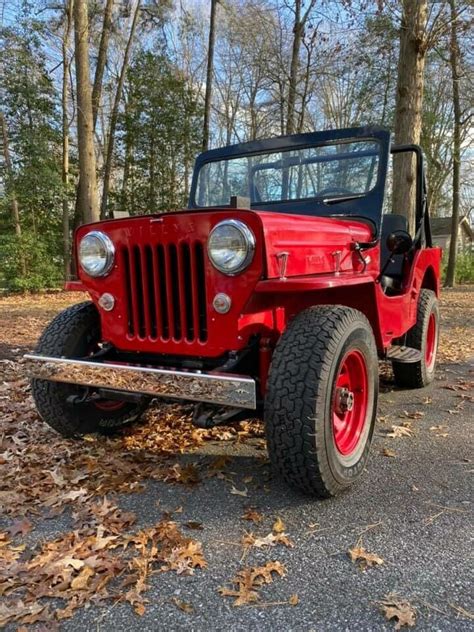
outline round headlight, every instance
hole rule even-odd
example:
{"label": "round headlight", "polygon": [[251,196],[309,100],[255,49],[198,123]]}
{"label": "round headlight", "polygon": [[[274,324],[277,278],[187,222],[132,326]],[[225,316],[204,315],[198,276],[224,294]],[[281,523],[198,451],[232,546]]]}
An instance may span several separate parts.
{"label": "round headlight", "polygon": [[107,275],[110,271],[114,263],[115,249],[113,244],[109,237],[104,233],[99,231],[92,231],[84,236],[81,240],[79,246],[79,262],[83,270],[91,277],[98,277]]}
{"label": "round headlight", "polygon": [[214,267],[221,272],[228,275],[234,275],[244,270],[251,262],[253,258],[255,249],[255,238],[251,230],[242,222],[238,220],[225,220],[214,227],[209,236],[207,249],[209,258]]}

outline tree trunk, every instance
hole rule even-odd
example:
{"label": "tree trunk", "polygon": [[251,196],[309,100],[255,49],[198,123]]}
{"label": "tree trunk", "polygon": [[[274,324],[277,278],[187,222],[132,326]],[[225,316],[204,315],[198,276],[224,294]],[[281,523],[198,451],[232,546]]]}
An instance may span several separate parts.
{"label": "tree trunk", "polygon": [[448,263],[445,282],[445,287],[453,287],[455,284],[455,273],[458,242],[459,218],[460,196],[460,174],[461,152],[461,112],[459,82],[460,80],[460,52],[457,33],[458,22],[456,8],[456,0],[449,0],[451,16],[450,59],[452,82],[452,90],[454,121],[453,132],[453,147],[452,196],[452,213],[451,234]]}
{"label": "tree trunk", "polygon": [[92,94],[93,122],[94,131],[95,131],[100,103],[102,88],[103,76],[105,68],[112,23],[112,13],[114,2],[114,0],[107,0],[104,12],[103,24],[99,46],[97,62],[94,79]]}
{"label": "tree trunk", "polygon": [[89,68],[88,23],[88,9],[86,0],[77,0],[74,5],[75,48],[77,107],[77,127],[79,162],[79,207],[83,222],[87,223],[99,220],[99,213],[97,195],[96,166],[93,132],[93,120],[92,101]]}
{"label": "tree trunk", "polygon": [[[130,212],[129,202],[128,189],[132,166],[133,158],[133,142],[131,132],[127,123],[125,124],[125,150],[124,165],[121,200],[121,210]],[[125,118],[127,121],[130,104],[130,98],[125,103]]]}
{"label": "tree trunk", "polygon": [[69,122],[68,114],[69,76],[70,60],[68,56],[68,51],[72,21],[73,0],[66,0],[65,23],[62,45],[63,68],[62,87],[62,132],[63,136],[62,143],[62,177],[63,189],[62,212],[63,244],[64,270],[64,279],[69,280],[71,273],[70,254],[69,198]]}
{"label": "tree trunk", "polygon": [[295,112],[296,98],[299,64],[299,58],[303,29],[303,25],[301,21],[301,4],[302,0],[295,0],[295,17],[293,29],[293,40],[289,79],[287,113],[287,119],[286,134],[292,134],[295,130]]}
{"label": "tree trunk", "polygon": [[209,136],[210,120],[212,96],[213,72],[213,67],[215,40],[215,23],[217,0],[211,0],[210,23],[207,62],[206,85],[204,111],[202,147],[202,151],[206,151],[209,146]]}
{"label": "tree trunk", "polygon": [[[400,32],[400,51],[399,55],[394,130],[396,144],[419,144],[421,134],[425,60],[427,45],[427,0],[401,0],[403,11]],[[392,202],[393,212],[404,215],[408,218],[409,228],[412,233],[415,225],[416,180],[414,166],[414,155],[410,152],[394,156],[393,165],[393,191]]]}
{"label": "tree trunk", "polygon": [[115,134],[118,117],[119,108],[122,96],[126,73],[130,57],[131,49],[140,11],[140,0],[137,0],[132,22],[123,60],[111,115],[110,125],[108,137],[105,167],[104,173],[103,190],[100,215],[102,220],[107,217],[107,205],[110,186],[110,180],[112,168]]}
{"label": "tree trunk", "polygon": [[317,0],[311,0],[304,14],[301,16],[302,4],[302,0],[295,0],[294,11],[293,40],[292,49],[288,90],[287,116],[286,133],[291,134],[295,133],[296,129],[296,104],[297,90],[299,78],[298,75],[299,71],[300,53],[305,27],[311,12]]}

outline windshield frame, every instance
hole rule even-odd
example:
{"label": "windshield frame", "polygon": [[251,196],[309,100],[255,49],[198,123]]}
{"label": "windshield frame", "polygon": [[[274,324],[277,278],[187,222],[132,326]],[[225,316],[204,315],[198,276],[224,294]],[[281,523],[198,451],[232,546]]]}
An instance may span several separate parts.
{"label": "windshield frame", "polygon": [[382,210],[390,149],[390,131],[384,128],[376,126],[361,127],[292,135],[242,143],[208,151],[200,154],[196,160],[189,200],[189,208],[195,210],[210,210],[218,208],[230,208],[231,204],[212,206],[201,206],[196,203],[199,171],[208,163],[250,156],[305,149],[333,144],[368,141],[376,141],[380,148],[377,177],[373,188],[369,191],[348,199],[347,196],[341,195],[285,200],[276,200],[261,202],[251,202],[250,209],[257,210],[325,217],[352,218],[357,217],[368,220],[375,228],[376,236],[380,231]]}

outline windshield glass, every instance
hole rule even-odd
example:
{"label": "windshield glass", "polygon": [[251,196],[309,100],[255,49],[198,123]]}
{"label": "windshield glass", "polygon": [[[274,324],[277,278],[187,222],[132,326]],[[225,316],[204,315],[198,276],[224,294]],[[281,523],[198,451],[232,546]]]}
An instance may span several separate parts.
{"label": "windshield glass", "polygon": [[362,140],[347,142],[339,142],[297,149],[275,151],[235,157],[204,163],[199,171],[195,195],[195,204],[201,207],[224,206],[229,204],[231,196],[239,196],[249,198],[251,203],[255,205],[298,200],[345,198],[351,196],[359,197],[371,191],[376,186],[380,156],[380,144],[375,140]]}

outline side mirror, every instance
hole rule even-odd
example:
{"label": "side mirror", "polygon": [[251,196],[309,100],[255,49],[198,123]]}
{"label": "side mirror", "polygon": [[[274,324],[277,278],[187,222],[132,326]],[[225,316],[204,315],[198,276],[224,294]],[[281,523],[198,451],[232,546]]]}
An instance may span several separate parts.
{"label": "side mirror", "polygon": [[413,242],[412,238],[408,232],[402,230],[398,230],[389,234],[387,238],[386,244],[389,251],[392,255],[405,254],[412,248]]}

